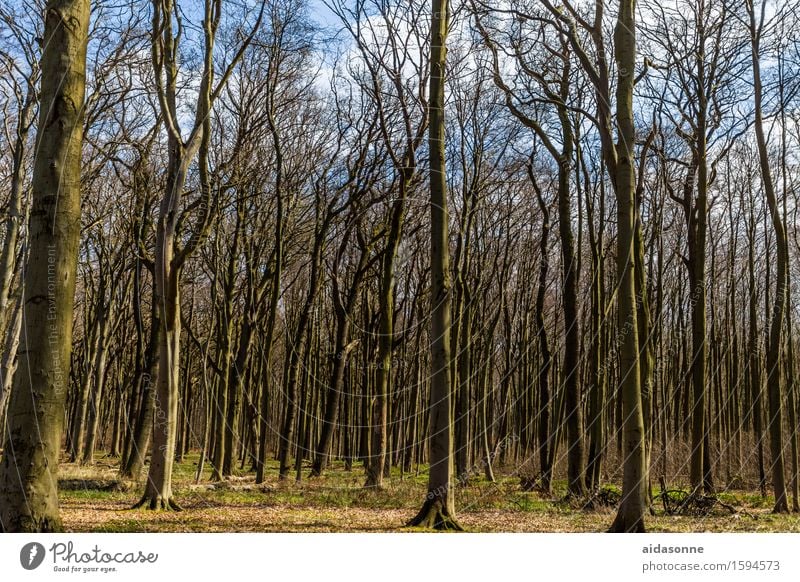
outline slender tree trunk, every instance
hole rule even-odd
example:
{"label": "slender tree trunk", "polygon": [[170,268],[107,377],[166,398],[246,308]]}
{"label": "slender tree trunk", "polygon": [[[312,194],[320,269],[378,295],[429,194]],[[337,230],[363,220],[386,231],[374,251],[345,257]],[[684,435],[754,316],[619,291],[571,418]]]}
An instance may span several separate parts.
{"label": "slender tree trunk", "polygon": [[261,390],[258,454],[256,460],[256,484],[264,482],[269,437],[272,430],[269,423],[270,405],[270,398],[271,360],[275,329],[277,318],[278,304],[281,294],[284,236],[283,232],[284,208],[282,189],[282,157],[279,134],[271,121],[270,126],[276,153],[276,175],[275,180],[276,214],[275,240],[273,253],[274,257],[269,304],[264,342],[263,384]]}
{"label": "slender tree trunk", "polygon": [[623,334],[620,350],[622,412],[623,416],[623,496],[617,515],[610,529],[611,532],[644,532],[644,514],[647,504],[646,488],[647,482],[646,452],[639,355],[639,343],[636,303],[634,241],[637,226],[635,196],[635,174],[634,159],[635,137],[633,113],[633,91],[636,48],[635,29],[635,0],[621,0],[614,36],[618,75],[617,92],[617,115],[618,133],[616,172],[614,178],[617,201],[618,231],[617,265],[618,283],[618,333]]}
{"label": "slender tree trunk", "polygon": [[433,0],[431,28],[430,123],[429,130],[431,234],[431,352],[430,424],[429,443],[430,464],[427,496],[422,508],[409,525],[446,529],[462,530],[456,519],[453,491],[454,473],[453,442],[453,423],[451,407],[452,390],[450,369],[451,277],[449,263],[449,246],[445,149],[444,89],[445,85],[446,41],[449,17],[447,0]]}
{"label": "slender tree trunk", "polygon": [[479,375],[480,383],[480,392],[478,396],[478,429],[477,433],[480,462],[483,466],[485,479],[490,482],[494,482],[495,478],[493,468],[493,463],[494,457],[491,450],[490,443],[490,439],[492,432],[491,426],[488,422],[487,408],[492,397],[491,382],[491,358],[489,353],[482,364],[483,372]]}
{"label": "slender tree trunk", "polygon": [[380,306],[376,390],[372,413],[372,432],[370,457],[367,466],[367,477],[365,486],[379,488],[383,486],[384,468],[386,457],[389,393],[392,380],[392,356],[394,344],[395,266],[397,252],[400,242],[407,186],[407,171],[403,169],[398,197],[392,203],[389,232],[382,263],[380,290]]}
{"label": "slender tree trunk", "polygon": [[536,192],[539,206],[542,216],[542,229],[539,247],[540,261],[537,294],[535,304],[535,321],[539,346],[538,390],[538,451],[540,471],[541,487],[545,492],[551,491],[552,468],[550,421],[550,393],[549,380],[552,364],[552,360],[544,317],[544,313],[549,265],[549,250],[550,212],[547,204],[533,174],[532,166],[528,166],[529,177]]}
{"label": "slender tree trunk", "polygon": [[[591,384],[589,392],[589,442],[586,486],[591,491],[596,490],[600,484],[603,455],[606,444],[606,392],[605,347],[604,334],[606,325],[604,321],[605,301],[603,291],[604,276],[605,272],[603,254],[603,231],[601,225],[596,235],[594,233],[594,224],[593,207],[589,207],[593,209],[589,213],[590,227],[589,231],[592,261],[591,304],[591,325],[590,364]],[[604,198],[605,192],[602,183],[600,189],[600,202],[599,221],[602,226],[605,214]]]}
{"label": "slender tree trunk", "polygon": [[[469,464],[470,406],[470,391],[472,374],[473,340],[471,332],[471,315],[472,311],[470,291],[465,287],[460,294],[464,301],[461,307],[453,312],[461,319],[457,354],[455,358],[457,362],[456,370],[458,375],[453,375],[454,385],[457,377],[458,397],[455,421],[455,455],[456,469],[459,483],[466,484],[470,476]],[[485,402],[481,399],[480,408]],[[477,429],[485,431],[485,427]]]}
{"label": "slender tree trunk", "polygon": [[788,241],[779,210],[769,163],[769,156],[764,129],[762,107],[762,91],[759,46],[761,30],[761,24],[757,24],[753,0],[749,0],[749,5],[754,91],[755,132],[759,155],[761,175],[777,246],[777,279],[769,331],[767,355],[767,390],[769,414],[768,425],[772,458],[772,475],[775,504],[773,511],[777,513],[784,513],[789,511],[786,486],[783,444],[783,413],[782,408],[783,380],[781,369],[782,336],[788,293]]}
{"label": "slender tree trunk", "polygon": [[[564,335],[563,381],[565,397],[568,450],[568,480],[567,487],[568,495],[581,498],[585,495],[584,465],[583,419],[580,389],[580,327],[578,317],[578,272],[574,238],[572,230],[572,203],[570,191],[570,178],[574,148],[572,127],[566,107],[559,105],[559,112],[563,140],[561,156],[558,160],[558,198],[559,232],[561,244],[563,295]],[[565,67],[563,85],[565,92],[569,86],[569,67]]]}
{"label": "slender tree trunk", "polygon": [[135,381],[138,387],[139,403],[136,417],[129,420],[134,423],[132,430],[130,450],[124,464],[121,465],[120,474],[122,478],[137,479],[144,465],[146,455],[149,448],[153,429],[155,400],[154,379],[158,373],[158,351],[160,343],[161,323],[158,306],[154,304],[152,310],[150,333],[147,349],[145,351],[142,366]]}
{"label": "slender tree trunk", "polygon": [[[694,492],[711,491],[711,474],[705,470],[708,453],[705,449],[709,427],[706,426],[707,362],[706,321],[707,317],[706,294],[706,262],[708,168],[706,138],[706,112],[707,106],[704,89],[699,94],[696,163],[692,165],[692,170],[697,169],[697,197],[695,203],[691,204],[692,191],[684,192],[689,244],[689,259],[687,264],[689,271],[691,316],[692,320],[692,353],[690,361],[693,391],[692,424],[692,443],[690,465],[690,481]],[[702,62],[702,55],[699,60],[700,87],[704,87]]]}
{"label": "slender tree trunk", "polygon": [[762,497],[766,497],[766,478],[764,464],[764,457],[762,413],[762,398],[763,392],[759,351],[758,332],[757,305],[758,298],[757,293],[755,271],[755,220],[753,216],[752,200],[750,202],[750,222],[748,226],[748,355],[747,363],[748,369],[747,379],[751,403],[752,425],[757,448],[757,458],[759,481],[759,487]]}
{"label": "slender tree trunk", "polygon": [[106,375],[106,365],[108,350],[108,329],[110,315],[107,308],[104,304],[106,298],[100,297],[101,304],[98,315],[101,319],[98,325],[98,339],[97,350],[94,357],[94,364],[91,373],[93,377],[92,388],[88,413],[85,442],[83,446],[81,462],[85,464],[91,464],[94,459],[94,451],[100,417],[100,411],[103,400]]}
{"label": "slender tree trunk", "polygon": [[[349,342],[351,320],[368,253],[367,249],[363,249],[351,286],[344,301],[341,300],[338,282],[338,272],[333,275],[333,285],[335,321],[335,343],[330,380],[325,401],[325,410],[319,439],[312,468],[312,476],[320,476],[328,464],[333,434],[338,422],[341,396],[345,385],[345,376],[349,354],[356,346],[356,342]],[[340,255],[345,249],[346,241],[340,249]]]}
{"label": "slender tree trunk", "polygon": [[265,380],[262,389],[260,406],[259,437],[258,455],[256,461],[256,484],[264,483],[269,436],[273,429],[270,425],[270,398],[271,362],[278,308],[281,291],[284,256],[284,226],[285,216],[283,147],[280,133],[275,120],[274,97],[271,93],[268,100],[268,126],[275,155],[275,185],[276,211],[275,234],[273,253],[274,261],[271,283],[271,293],[267,319],[266,336],[264,340],[265,351],[263,376]]}
{"label": "slender tree trunk", "polygon": [[[470,422],[470,403],[472,360],[472,340],[470,314],[471,293],[466,281],[466,272],[469,268],[474,208],[477,202],[477,194],[470,188],[465,192],[461,216],[462,232],[458,239],[455,254],[454,276],[455,274],[453,313],[456,319],[452,322],[451,347],[454,353],[451,364],[451,373],[452,381],[457,387],[457,396],[455,404],[455,465],[459,483],[465,484],[470,476],[469,464]],[[473,171],[479,172],[477,164]]]}
{"label": "slender tree trunk", "polygon": [[791,310],[787,310],[787,332],[788,336],[787,355],[787,376],[788,388],[787,392],[790,433],[790,439],[791,471],[789,487],[792,497],[792,512],[800,512],[800,453],[798,445],[798,424],[796,383],[796,373],[794,347],[794,339],[792,335],[792,327]]}

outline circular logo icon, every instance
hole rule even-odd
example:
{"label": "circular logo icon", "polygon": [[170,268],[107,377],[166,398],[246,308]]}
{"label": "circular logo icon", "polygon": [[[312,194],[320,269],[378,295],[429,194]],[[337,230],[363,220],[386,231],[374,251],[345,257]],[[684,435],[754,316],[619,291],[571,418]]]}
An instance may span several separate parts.
{"label": "circular logo icon", "polygon": [[45,549],[42,544],[35,542],[30,542],[23,546],[20,552],[20,562],[23,568],[27,570],[33,570],[40,566],[45,557]]}

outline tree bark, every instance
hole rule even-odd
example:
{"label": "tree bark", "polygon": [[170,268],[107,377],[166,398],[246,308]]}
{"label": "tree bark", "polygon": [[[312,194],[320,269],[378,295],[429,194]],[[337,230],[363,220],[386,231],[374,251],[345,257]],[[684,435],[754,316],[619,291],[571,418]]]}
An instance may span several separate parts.
{"label": "tree bark", "polygon": [[770,168],[768,148],[764,128],[762,106],[762,83],[761,79],[759,45],[763,20],[763,12],[761,23],[757,23],[753,0],[747,0],[750,24],[752,64],[754,87],[754,127],[758,149],[760,170],[770,216],[776,239],[777,253],[777,275],[774,301],[769,330],[766,364],[767,391],[769,415],[768,424],[772,457],[772,475],[775,504],[773,511],[777,513],[785,513],[789,511],[785,474],[783,443],[783,409],[782,405],[783,383],[781,355],[783,331],[788,294],[788,241],[778,207],[776,194]]}
{"label": "tree bark", "polygon": [[635,27],[635,0],[621,0],[614,36],[618,78],[616,97],[618,133],[616,171],[614,182],[617,204],[618,230],[617,264],[618,284],[618,333],[623,335],[620,348],[621,390],[623,421],[623,487],[622,500],[610,532],[644,532],[644,512],[647,504],[645,490],[647,482],[644,417],[643,412],[635,281],[634,239],[637,226],[635,196],[635,174],[634,159],[635,137],[633,113],[633,95],[636,48]]}
{"label": "tree bark", "polygon": [[452,392],[450,368],[450,317],[452,284],[450,278],[445,143],[444,95],[448,17],[448,0],[433,0],[431,24],[430,124],[429,129],[431,236],[431,350],[430,425],[429,444],[430,464],[427,496],[422,508],[408,525],[457,530],[462,529],[456,520],[453,490],[454,470],[453,447],[453,427],[451,405]]}
{"label": "tree bark", "polygon": [[14,381],[8,413],[8,430],[0,472],[0,530],[7,532],[50,532],[62,530],[57,494],[57,476],[72,339],[73,308],[80,229],[80,189],[87,37],[90,9],[89,0],[51,0],[45,7],[45,42],[41,62],[41,100],[32,188],[32,206],[29,223],[29,255],[25,266],[24,320],[25,329],[19,351],[20,362]]}

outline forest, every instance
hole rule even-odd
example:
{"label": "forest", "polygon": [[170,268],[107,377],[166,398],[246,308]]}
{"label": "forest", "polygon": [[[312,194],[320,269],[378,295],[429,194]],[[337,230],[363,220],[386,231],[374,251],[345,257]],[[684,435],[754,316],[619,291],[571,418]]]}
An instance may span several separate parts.
{"label": "forest", "polygon": [[800,453],[798,446],[800,331],[800,2],[762,0],[5,0],[0,8],[0,532],[117,531],[800,531]]}

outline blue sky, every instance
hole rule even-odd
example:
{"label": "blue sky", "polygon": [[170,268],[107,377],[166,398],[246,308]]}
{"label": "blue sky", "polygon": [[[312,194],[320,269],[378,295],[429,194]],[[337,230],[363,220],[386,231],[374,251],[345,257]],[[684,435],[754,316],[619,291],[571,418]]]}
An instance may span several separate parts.
{"label": "blue sky", "polygon": [[310,0],[309,5],[311,9],[311,13],[315,20],[322,25],[327,26],[335,25],[338,23],[338,19],[324,4],[321,0]]}

